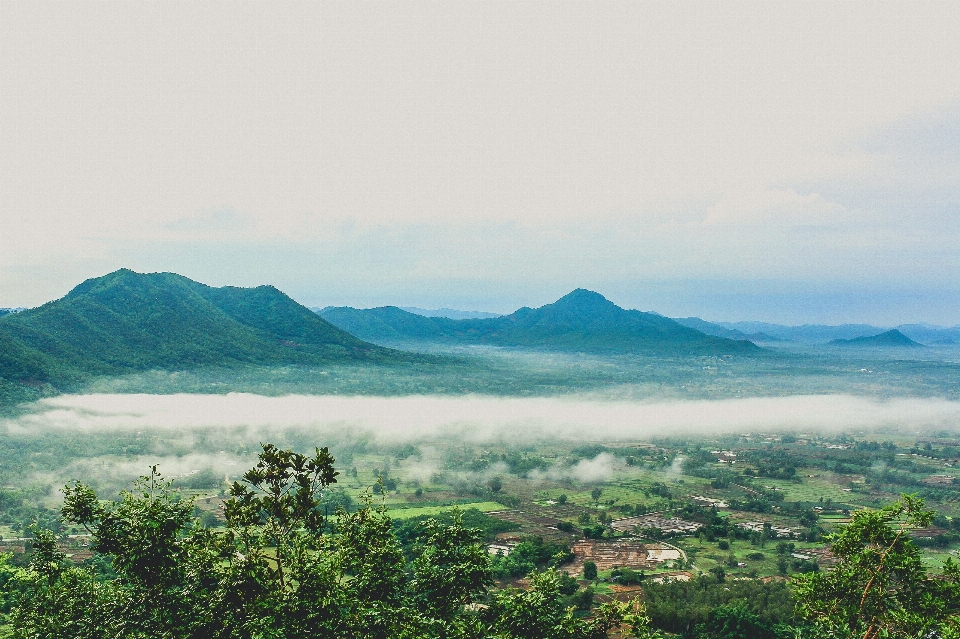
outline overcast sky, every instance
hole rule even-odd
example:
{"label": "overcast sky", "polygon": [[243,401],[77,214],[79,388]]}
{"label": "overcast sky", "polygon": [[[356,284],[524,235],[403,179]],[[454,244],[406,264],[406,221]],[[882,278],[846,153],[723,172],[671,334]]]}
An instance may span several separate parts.
{"label": "overcast sky", "polygon": [[960,3],[514,2],[363,3],[51,2],[0,0],[0,306],[33,306],[61,296],[80,281],[124,267],[140,271],[173,271],[212,285],[275,285],[306,305],[401,305],[509,312],[522,305],[540,306],[579,286],[599,291],[625,307],[717,320],[960,324]]}

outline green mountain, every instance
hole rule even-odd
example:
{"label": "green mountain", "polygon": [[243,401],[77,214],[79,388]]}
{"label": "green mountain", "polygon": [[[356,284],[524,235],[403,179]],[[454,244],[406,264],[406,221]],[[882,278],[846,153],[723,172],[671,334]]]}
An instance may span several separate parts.
{"label": "green mountain", "polygon": [[34,309],[0,316],[0,378],[9,382],[60,387],[96,375],[114,375],[153,369],[180,370],[204,366],[310,364],[358,361],[379,362],[407,360],[416,357],[367,343],[330,324],[270,285],[250,289],[231,287],[213,288],[172,273],[141,274],[125,269],[83,282],[63,298]]}
{"label": "green mountain", "polygon": [[328,308],[321,311],[322,317],[346,331],[370,341],[421,341],[468,344],[482,344],[567,351],[614,352],[638,352],[667,355],[708,354],[752,354],[762,352],[760,348],[748,341],[728,339],[709,335],[657,314],[623,309],[597,293],[578,288],[556,302],[536,309],[524,307],[509,315],[493,318],[460,320],[416,315],[395,307],[383,307],[363,310],[346,307]]}
{"label": "green mountain", "polygon": [[836,339],[829,342],[830,345],[843,346],[886,347],[922,347],[923,345],[911,339],[897,329],[893,329],[876,335],[868,336],[863,336],[851,339]]}

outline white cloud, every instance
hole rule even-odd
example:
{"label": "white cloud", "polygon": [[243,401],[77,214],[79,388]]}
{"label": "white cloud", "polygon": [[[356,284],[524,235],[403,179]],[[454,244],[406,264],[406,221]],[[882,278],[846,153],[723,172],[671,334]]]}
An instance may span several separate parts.
{"label": "white cloud", "polygon": [[841,226],[848,222],[850,216],[844,207],[834,202],[829,202],[817,193],[801,195],[792,189],[769,189],[753,188],[724,193],[720,201],[706,209],[707,215],[702,224],[706,226],[756,226],[771,225],[781,229],[798,226],[820,227],[825,226]]}
{"label": "white cloud", "polygon": [[[288,396],[271,397],[243,394],[220,395],[96,395],[62,396],[37,402],[32,413],[0,422],[11,433],[61,428],[78,432],[123,429],[150,431],[221,427],[246,428],[251,435],[268,437],[270,433],[286,429],[315,430],[319,445],[325,436],[368,434],[383,442],[428,442],[436,438],[456,437],[479,443],[504,440],[513,442],[536,441],[543,437],[569,441],[624,441],[672,436],[708,436],[715,433],[798,430],[811,431],[863,430],[894,428],[914,432],[955,428],[960,421],[960,402],[939,399],[907,398],[880,400],[843,395],[826,395],[694,401],[601,401],[574,397],[517,399],[482,396],[454,397],[413,396],[407,397]],[[600,458],[582,464],[578,471],[586,477],[594,472],[606,472],[608,459]]]}
{"label": "white cloud", "polygon": [[568,481],[572,480],[583,483],[596,483],[606,481],[614,477],[618,471],[624,468],[625,464],[610,453],[601,453],[593,458],[580,460],[570,466],[556,465],[550,467],[545,470],[535,469],[528,473],[528,477],[534,480],[548,479],[554,481]]}

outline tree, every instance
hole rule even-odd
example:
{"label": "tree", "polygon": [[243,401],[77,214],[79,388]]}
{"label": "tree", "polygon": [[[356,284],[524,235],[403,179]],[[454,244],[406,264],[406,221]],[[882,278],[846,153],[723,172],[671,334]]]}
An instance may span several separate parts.
{"label": "tree", "polygon": [[322,502],[322,490],[337,482],[334,461],[327,448],[317,448],[311,457],[266,443],[262,445],[257,464],[230,487],[231,498],[223,505],[228,531],[212,540],[205,550],[216,552],[219,560],[216,584],[211,598],[217,632],[229,636],[237,632],[258,636],[302,636],[337,633],[356,618],[354,602],[349,599],[350,591],[343,587],[343,570],[338,564],[339,556],[322,537],[325,524]]}
{"label": "tree", "polygon": [[[308,457],[265,444],[256,466],[231,488],[232,498],[226,503],[226,528],[213,531],[198,525],[191,500],[182,498],[153,468],[116,502],[101,502],[92,489],[79,483],[66,487],[62,518],[87,528],[93,537],[96,561],[111,560],[117,576],[107,578],[67,561],[51,531],[35,528],[30,569],[9,571],[0,555],[0,602],[12,602],[11,619],[16,639],[58,637],[158,639],[269,639],[287,637],[349,637],[355,639],[457,639],[543,637],[566,639],[601,639],[616,629],[647,637],[649,627],[642,606],[612,602],[593,609],[591,620],[578,619],[564,598],[576,592],[576,583],[550,568],[531,576],[531,590],[491,592],[491,563],[479,530],[465,527],[457,511],[449,519],[424,521],[408,563],[384,507],[373,508],[369,495],[355,512],[339,509],[335,526],[325,526],[322,491],[337,481],[332,458],[325,448]],[[568,557],[543,540],[528,545],[558,564]]]}
{"label": "tree", "polygon": [[602,489],[599,487],[597,487],[591,490],[591,497],[594,502],[597,502],[602,494]]}
{"label": "tree", "polygon": [[757,614],[751,611],[743,600],[733,603],[719,606],[710,611],[707,621],[701,628],[701,636],[705,636],[711,639],[765,639],[773,636],[771,628],[762,622]]}
{"label": "tree", "polygon": [[877,511],[857,511],[850,523],[829,537],[832,551],[840,561],[830,573],[812,572],[797,578],[798,612],[824,632],[873,639],[878,637],[918,636],[941,630],[949,618],[956,622],[960,610],[960,568],[948,558],[941,575],[929,576],[922,561],[920,548],[907,536],[911,528],[929,526],[935,513],[924,508],[924,500],[913,495],[903,495],[900,500]]}
{"label": "tree", "polygon": [[[85,527],[92,537],[91,549],[102,555],[112,556],[113,569],[122,577],[123,587],[114,588],[109,602],[100,596],[105,594],[85,584],[86,577],[75,570],[64,571],[59,585],[93,598],[88,604],[103,618],[112,620],[112,626],[122,633],[134,635],[148,628],[161,634],[188,635],[190,626],[203,626],[205,616],[200,611],[206,609],[207,577],[215,571],[211,554],[195,552],[209,541],[209,535],[194,517],[192,500],[181,498],[153,465],[149,474],[137,480],[132,491],[122,491],[119,501],[104,507],[92,489],[78,482],[64,488],[63,520]],[[108,614],[111,608],[122,610],[122,614]],[[37,540],[44,539],[45,532],[37,531]]]}
{"label": "tree", "polygon": [[788,576],[788,562],[785,556],[780,556],[777,560],[777,571],[779,575],[784,576]]}
{"label": "tree", "polygon": [[642,604],[636,600],[629,603],[609,602],[593,610],[593,619],[588,621],[578,620],[574,615],[574,608],[565,608],[560,597],[561,575],[555,568],[532,574],[530,588],[526,590],[508,589],[495,593],[492,603],[485,616],[492,635],[500,639],[606,639],[613,630],[620,630],[623,636],[646,638],[656,636],[649,630],[649,619]]}
{"label": "tree", "polygon": [[597,579],[598,573],[598,569],[596,563],[592,561],[585,561],[583,567],[583,578],[587,580],[593,580]]}
{"label": "tree", "polygon": [[292,552],[297,539],[306,534],[317,534],[323,529],[324,519],[320,504],[320,491],[336,482],[337,473],[333,465],[334,460],[327,448],[317,449],[315,456],[311,457],[278,448],[270,443],[262,445],[263,450],[256,465],[243,476],[244,483],[234,482],[231,488],[231,499],[225,503],[225,517],[233,529],[241,530],[245,545],[249,550],[251,535],[262,535],[267,544],[275,548],[275,555],[269,563],[275,567],[275,574],[280,588],[287,588],[284,566],[288,552]]}
{"label": "tree", "polygon": [[337,528],[338,534],[333,545],[342,575],[339,579],[339,586],[345,593],[351,609],[348,625],[360,636],[383,637],[401,636],[403,627],[412,625],[411,616],[404,608],[405,580],[403,554],[398,541],[392,532],[392,521],[382,509],[374,509],[368,499],[354,514],[341,509]]}
{"label": "tree", "polygon": [[424,521],[422,534],[415,549],[418,555],[413,564],[413,577],[408,588],[423,613],[430,617],[441,620],[451,620],[463,606],[472,602],[483,593],[492,582],[488,553],[482,544],[482,533],[476,529],[464,528],[460,512],[455,510],[453,520],[449,526],[435,519]]}
{"label": "tree", "polygon": [[49,637],[81,637],[93,639],[104,639],[115,635],[109,631],[111,624],[109,618],[102,615],[112,610],[117,595],[113,588],[96,582],[87,571],[71,566],[63,553],[57,549],[55,537],[51,531],[34,528],[33,553],[28,571],[18,571],[4,584],[6,598],[13,594],[20,604],[11,611],[10,618],[16,639],[45,639]]}

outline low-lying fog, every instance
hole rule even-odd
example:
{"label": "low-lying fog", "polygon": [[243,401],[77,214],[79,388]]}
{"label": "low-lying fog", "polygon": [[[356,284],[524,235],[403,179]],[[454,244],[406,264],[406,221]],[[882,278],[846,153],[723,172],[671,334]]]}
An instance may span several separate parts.
{"label": "low-lying fog", "polygon": [[[0,442],[7,458],[0,468],[0,484],[32,484],[48,491],[51,504],[59,498],[58,487],[75,478],[113,494],[156,463],[165,476],[184,483],[211,482],[223,477],[236,478],[253,464],[261,441],[305,451],[329,445],[343,471],[358,465],[367,474],[391,464],[404,481],[426,481],[441,474],[450,482],[483,482],[487,475],[506,472],[495,463],[477,475],[457,461],[468,450],[486,447],[534,451],[569,449],[584,444],[648,441],[676,436],[694,439],[762,432],[822,433],[895,431],[913,436],[955,430],[960,423],[960,401],[920,398],[875,399],[848,395],[811,395],[715,400],[648,400],[600,399],[595,396],[512,398],[489,396],[415,396],[393,397],[295,395],[274,397],[238,393],[221,395],[92,394],[54,397],[37,402],[25,414],[0,420]],[[561,459],[526,474],[531,480],[598,482],[624,471],[623,460],[606,452],[582,459]]]}
{"label": "low-lying fog", "polygon": [[271,432],[290,429],[315,431],[318,445],[323,445],[325,435],[361,434],[385,442],[422,442],[454,436],[478,443],[497,441],[521,443],[539,440],[616,441],[646,439],[677,435],[692,436],[726,432],[856,430],[895,429],[908,432],[953,429],[960,423],[960,402],[928,398],[904,398],[881,400],[845,395],[818,395],[716,400],[635,401],[604,401],[579,398],[501,398],[485,396],[448,397],[430,396],[390,397],[296,396],[270,397],[248,394],[206,395],[97,395],[59,396],[37,402],[30,413],[0,421],[0,426],[11,435],[58,429],[79,432],[125,430],[180,430],[239,427],[268,439]]}

